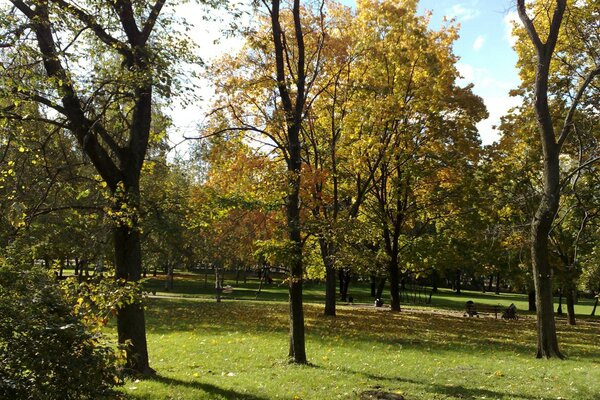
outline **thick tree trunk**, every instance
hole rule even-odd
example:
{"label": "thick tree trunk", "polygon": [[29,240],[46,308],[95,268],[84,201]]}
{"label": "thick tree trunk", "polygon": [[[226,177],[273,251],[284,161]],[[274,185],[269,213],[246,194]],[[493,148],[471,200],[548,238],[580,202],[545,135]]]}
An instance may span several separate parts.
{"label": "thick tree trunk", "polygon": [[558,205],[558,153],[550,159],[546,159],[545,166],[545,187],[553,189],[545,191],[532,224],[532,266],[536,298],[537,328],[537,351],[536,356],[539,358],[562,357],[558,345],[555,323],[553,302],[552,281],[552,272],[549,261],[548,246],[548,237]]}
{"label": "thick tree trunk", "polygon": [[575,310],[574,311],[575,297],[575,292],[573,288],[572,287],[568,287],[565,294],[567,306],[567,321],[568,325],[576,325]]}
{"label": "thick tree trunk", "polygon": [[[127,352],[127,368],[142,374],[151,374],[155,372],[149,366],[145,327],[145,318],[142,304],[134,303],[121,307],[117,314],[118,342],[122,345],[128,343]],[[116,278],[131,281],[139,281],[141,274],[141,247],[139,230],[132,228],[126,224],[113,227],[115,255]]]}

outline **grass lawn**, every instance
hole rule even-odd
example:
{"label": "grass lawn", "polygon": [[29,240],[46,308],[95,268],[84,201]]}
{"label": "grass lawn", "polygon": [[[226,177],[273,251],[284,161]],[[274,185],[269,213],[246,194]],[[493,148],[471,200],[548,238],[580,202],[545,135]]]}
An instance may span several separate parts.
{"label": "grass lawn", "polygon": [[[491,303],[522,302],[526,298],[516,295],[497,296],[467,293],[459,298],[443,291],[429,308],[406,306],[402,313],[359,305],[339,307],[337,318],[322,317],[322,306],[314,303],[305,305],[308,366],[297,366],[286,363],[288,336],[287,303],[277,300],[286,293],[284,287],[269,294],[270,301],[225,301],[218,303],[198,293],[187,293],[187,297],[173,298],[162,297],[147,299],[148,342],[152,366],[158,371],[157,379],[129,382],[119,389],[130,399],[355,399],[364,391],[374,389],[402,394],[407,400],[430,399],[600,399],[600,349],[598,345],[600,318],[579,317],[577,326],[569,327],[559,318],[558,325],[561,348],[568,357],[565,361],[535,359],[535,320],[527,315],[517,321],[504,321],[491,318],[464,318],[461,311],[465,300],[477,295]],[[307,299],[321,298],[317,285],[312,294],[309,286]],[[241,297],[242,291],[236,288],[234,294]],[[579,310],[587,313],[588,303]],[[175,290],[183,285],[176,281]]]}
{"label": "grass lawn", "polygon": [[[465,290],[459,295],[448,289],[441,289],[433,295],[431,304],[424,304],[428,293],[421,293],[420,300],[416,302],[416,306],[437,309],[464,310],[466,301],[471,300],[476,303],[497,304],[507,307],[512,303],[516,305],[519,314],[529,314],[527,297],[522,294],[510,293],[502,293],[497,295],[492,292],[469,291]],[[206,276],[202,274],[185,273],[175,275],[173,291],[165,291],[164,276],[150,277],[145,282],[146,289],[150,292],[154,292],[159,296],[174,297],[190,297],[210,299],[215,298],[214,275]],[[287,301],[288,297],[287,286],[278,281],[270,285],[264,285],[258,295],[259,282],[256,278],[248,279],[247,284],[240,281],[236,283],[235,279],[232,275],[224,284],[234,286],[234,293],[224,295],[224,299],[246,300]],[[325,297],[325,288],[323,283],[307,283],[303,289],[305,303],[324,303]],[[350,284],[349,293],[354,299],[354,303],[373,304],[368,283]],[[590,315],[595,300],[582,298],[575,306],[576,315]],[[384,292],[384,300],[389,304],[389,287]],[[566,314],[566,303],[563,297],[563,309]],[[409,293],[411,299],[413,299],[413,293]],[[559,299],[555,298],[556,307]],[[402,302],[406,302],[404,296]]]}

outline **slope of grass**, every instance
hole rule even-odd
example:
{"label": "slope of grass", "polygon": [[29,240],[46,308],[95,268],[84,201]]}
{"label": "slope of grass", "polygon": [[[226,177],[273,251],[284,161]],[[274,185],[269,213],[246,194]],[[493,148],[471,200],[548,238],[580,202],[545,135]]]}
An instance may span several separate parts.
{"label": "slope of grass", "polygon": [[220,303],[200,298],[148,299],[147,315],[149,347],[152,365],[159,373],[155,380],[129,381],[120,390],[130,399],[354,399],[366,390],[374,388],[403,394],[407,400],[432,399],[600,399],[600,388],[593,384],[600,379],[599,318],[580,319],[579,325],[571,328],[559,322],[560,343],[568,358],[564,361],[535,359],[535,324],[533,318],[522,318],[517,321],[504,321],[491,318],[464,318],[459,311],[412,309],[399,313],[357,305],[340,307],[337,318],[322,317],[322,306],[308,304],[306,308],[308,366],[291,365],[286,362],[288,335],[287,305],[283,302],[227,301]]}

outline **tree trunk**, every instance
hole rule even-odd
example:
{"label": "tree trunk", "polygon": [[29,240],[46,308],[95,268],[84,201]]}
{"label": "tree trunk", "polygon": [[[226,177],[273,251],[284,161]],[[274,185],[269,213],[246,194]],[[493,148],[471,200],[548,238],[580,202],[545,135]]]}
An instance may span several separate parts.
{"label": "tree trunk", "polygon": [[595,316],[596,310],[597,307],[599,302],[599,299],[598,294],[595,298],[595,301],[592,312],[591,311],[591,316]]}
{"label": "tree trunk", "polygon": [[[532,20],[527,14],[525,0],[517,0],[517,9],[519,16],[536,51],[536,71],[534,91],[534,105],[543,157],[543,192],[531,226],[531,253],[533,277],[536,297],[537,329],[537,358],[562,357],[558,345],[553,306],[552,279],[552,271],[549,260],[548,237],[559,205],[560,195],[560,164],[559,157],[562,145],[570,133],[572,114],[569,112],[557,139],[548,100],[548,79],[552,59],[566,7],[566,0],[557,0],[546,40],[540,38]],[[580,100],[574,100],[573,107]]]}
{"label": "tree trunk", "polygon": [[455,288],[456,294],[461,294],[461,270],[459,269],[456,270],[455,281]]}
{"label": "tree trunk", "polygon": [[[122,345],[127,345],[127,368],[142,374],[150,374],[154,373],[149,364],[146,338],[144,309],[141,303],[135,303],[126,305],[119,309],[117,316],[118,342]],[[113,227],[115,256],[116,278],[135,282],[139,281],[141,274],[141,250],[139,230],[126,224],[121,224]]]}
{"label": "tree trunk", "polygon": [[567,306],[567,321],[568,325],[576,325],[575,310],[574,311],[575,297],[575,292],[573,288],[569,287],[567,289],[565,294]]}
{"label": "tree trunk", "polygon": [[496,276],[496,289],[495,294],[498,295],[500,294],[500,272],[498,272]]}
{"label": "tree trunk", "polygon": [[375,275],[371,275],[370,278],[370,293],[371,297],[376,297],[376,291],[377,283]]}
{"label": "tree trunk", "polygon": [[558,167],[558,153],[551,152],[552,157],[546,158],[545,163],[545,185],[546,189],[532,223],[532,266],[536,300],[537,326],[537,358],[563,357],[559,350],[555,324],[553,301],[552,280],[552,270],[549,262],[548,237],[558,205],[559,198],[558,183],[559,174]]}
{"label": "tree trunk", "polygon": [[391,307],[391,311],[401,311],[400,303],[399,288],[399,273],[398,262],[397,258],[393,257],[391,258],[388,268],[388,272],[390,280]]}
{"label": "tree trunk", "polygon": [[383,293],[385,287],[386,279],[387,278],[384,277],[380,278],[377,286],[376,295],[376,299],[382,299]]}
{"label": "tree trunk", "polygon": [[340,294],[340,299],[343,303],[348,301],[348,292],[350,277],[349,271],[345,268],[341,268],[339,271]]}
{"label": "tree trunk", "polygon": [[325,296],[325,304],[324,315],[329,316],[336,316],[336,276],[334,256],[334,249],[333,244],[323,237],[319,241],[322,259],[324,263],[326,275]]}
{"label": "tree trunk", "polygon": [[535,290],[530,290],[528,293],[528,311],[536,311],[536,302],[535,298],[536,298],[535,294]]}
{"label": "tree trunk", "polygon": [[494,276],[492,273],[489,277],[488,287],[488,291],[490,291],[491,293],[493,286],[493,280]]}
{"label": "tree trunk", "polygon": [[173,274],[173,265],[169,263],[168,262],[165,266],[166,271],[165,290],[168,291],[172,291],[173,289],[173,283],[174,279]]}
{"label": "tree trunk", "polygon": [[557,315],[561,315],[563,314],[562,305],[562,297],[563,293],[562,289],[559,289],[559,303],[557,309]]}

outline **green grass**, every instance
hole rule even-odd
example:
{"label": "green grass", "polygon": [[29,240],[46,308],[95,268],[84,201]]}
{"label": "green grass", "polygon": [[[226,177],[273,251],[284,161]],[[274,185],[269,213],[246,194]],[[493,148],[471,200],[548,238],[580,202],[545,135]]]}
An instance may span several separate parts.
{"label": "green grass", "polygon": [[[519,314],[529,314],[527,297],[522,294],[510,293],[502,293],[497,295],[492,292],[464,291],[459,295],[448,289],[441,289],[433,295],[431,304],[425,304],[425,299],[429,294],[422,293],[416,296],[417,300],[416,304],[412,301],[414,293],[409,291],[410,302],[403,296],[403,303],[419,307],[455,310],[464,310],[466,301],[471,300],[476,303],[491,304],[498,304],[507,308],[512,302],[516,305]],[[175,275],[173,291],[165,291],[164,276],[150,277],[145,281],[145,288],[150,292],[154,292],[160,296],[195,297],[209,299],[215,297],[214,280],[214,275],[209,275],[185,273]],[[288,290],[286,285],[277,280],[272,285],[264,285],[257,297],[259,282],[257,278],[252,277],[245,283],[241,280],[236,283],[234,276],[229,276],[225,283],[234,287],[234,293],[223,295],[224,299],[246,300],[283,301],[288,300]],[[323,303],[325,298],[325,289],[323,283],[306,283],[303,290],[305,302],[310,303]],[[354,299],[354,303],[373,304],[368,283],[360,282],[350,286],[349,293]],[[575,306],[576,315],[589,315],[593,309],[594,299],[581,298]],[[389,305],[389,289],[385,288],[384,297]],[[563,297],[563,309],[566,314],[566,305]],[[558,298],[555,298],[555,304],[558,305]]]}
{"label": "green grass", "polygon": [[[518,306],[525,300],[525,296],[472,293],[456,296],[444,291],[434,298],[434,306],[429,308],[409,307],[400,313],[359,305],[338,307],[338,316],[334,318],[323,317],[321,304],[305,304],[307,353],[311,365],[299,366],[287,363],[288,326],[287,303],[278,300],[285,297],[285,288],[275,286],[268,296],[272,301],[225,301],[218,303],[208,298],[213,294],[208,289],[204,294],[194,292],[196,286],[191,283],[175,282],[187,298],[149,298],[147,305],[148,343],[152,366],[159,372],[155,379],[127,382],[119,390],[129,399],[356,399],[363,391],[373,389],[402,393],[407,400],[452,399],[600,399],[600,387],[594,384],[600,380],[599,348],[600,318],[578,317],[578,326],[568,327],[563,319],[558,321],[559,339],[567,360],[535,360],[535,320],[529,315],[515,321],[504,321],[491,318],[464,318],[461,311],[466,299],[494,304],[515,302]],[[309,290],[308,299],[321,299],[321,287],[317,285]],[[250,287],[247,293],[237,287],[233,295],[252,297]],[[587,312],[587,303],[579,310]],[[370,301],[367,288],[362,288]]]}
{"label": "green grass", "polygon": [[279,302],[217,302],[187,298],[183,299],[150,299],[147,310],[149,347],[152,365],[160,373],[157,379],[137,382],[129,381],[120,391],[135,399],[294,399],[350,399],[373,387],[403,393],[407,399],[596,399],[600,397],[600,389],[589,383],[600,380],[599,350],[597,344],[599,320],[588,318],[573,328],[559,323],[559,333],[563,350],[569,356],[567,360],[537,360],[533,357],[535,340],[534,321],[530,318],[509,322],[487,318],[468,319],[455,312],[430,312],[415,310],[394,314],[389,311],[357,306],[341,306],[337,318],[323,318],[321,306],[306,305],[307,350],[311,366],[296,366],[285,363],[287,347],[287,305]]}

